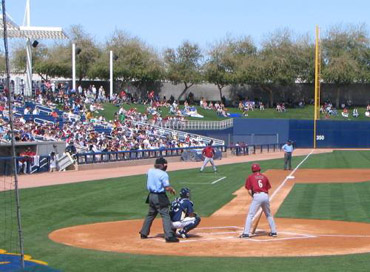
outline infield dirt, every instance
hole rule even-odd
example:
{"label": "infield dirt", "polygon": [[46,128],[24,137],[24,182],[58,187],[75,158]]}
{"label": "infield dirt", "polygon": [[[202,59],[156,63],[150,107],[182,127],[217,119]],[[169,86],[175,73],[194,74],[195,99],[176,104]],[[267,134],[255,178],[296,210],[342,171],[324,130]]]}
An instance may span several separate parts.
{"label": "infield dirt", "polygon": [[[297,219],[285,219],[277,218],[278,238],[267,237],[268,225],[266,220],[263,216],[258,227],[257,235],[250,239],[243,239],[237,238],[243,229],[245,218],[250,202],[250,198],[244,188],[241,188],[234,193],[237,197],[207,218],[203,218],[199,227],[193,231],[189,239],[182,239],[180,243],[170,244],[164,242],[161,222],[159,218],[154,221],[149,239],[140,240],[138,232],[141,227],[143,220],[131,220],[76,226],[54,231],[49,236],[53,241],[71,246],[97,250],[138,254],[161,255],[177,255],[181,252],[181,256],[235,256],[239,257],[260,256],[311,256],[334,255],[370,252],[370,224],[338,221]],[[358,182],[370,180],[370,169],[327,169],[323,170],[311,169],[299,169],[294,174],[295,178],[287,181],[275,195],[273,190],[269,193],[274,196],[271,202],[271,211],[275,214],[295,183],[344,182]],[[275,191],[284,180],[291,171],[275,170],[268,170],[267,174]]]}

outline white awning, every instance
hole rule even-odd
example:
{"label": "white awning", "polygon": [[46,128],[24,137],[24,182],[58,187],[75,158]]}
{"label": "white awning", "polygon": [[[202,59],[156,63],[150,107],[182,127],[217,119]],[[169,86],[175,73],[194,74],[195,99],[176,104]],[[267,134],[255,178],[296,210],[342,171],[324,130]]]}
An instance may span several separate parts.
{"label": "white awning", "polygon": [[[10,30],[15,31],[13,30],[19,31],[19,27],[14,21],[9,18],[9,16],[6,16],[7,23],[7,27],[8,31]],[[4,27],[3,22],[3,17],[1,13],[0,15],[0,27],[1,31],[0,35],[3,36],[3,31]],[[0,10],[1,12],[1,8]]]}
{"label": "white awning", "polygon": [[[11,38],[20,38],[41,39],[68,39],[67,35],[63,32],[62,28],[58,27],[30,27],[20,26],[18,29],[13,27],[12,28],[8,27],[8,37]],[[4,33],[0,33],[1,37]]]}
{"label": "white awning", "polygon": [[[67,35],[63,31],[62,27],[45,27],[23,26],[19,26],[7,16],[7,22],[8,38],[19,38],[42,39],[68,39]],[[0,29],[2,30],[4,29],[3,24],[2,15],[0,15]],[[0,31],[0,37],[4,36],[3,35],[3,31]]]}

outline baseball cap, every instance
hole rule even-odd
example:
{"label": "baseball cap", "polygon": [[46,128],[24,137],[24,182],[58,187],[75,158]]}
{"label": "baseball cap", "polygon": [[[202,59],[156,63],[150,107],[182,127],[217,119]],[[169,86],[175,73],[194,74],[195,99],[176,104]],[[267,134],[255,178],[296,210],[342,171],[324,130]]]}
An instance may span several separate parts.
{"label": "baseball cap", "polygon": [[155,164],[163,164],[161,165],[166,164],[167,164],[167,160],[162,157],[158,158],[157,158],[155,162]]}

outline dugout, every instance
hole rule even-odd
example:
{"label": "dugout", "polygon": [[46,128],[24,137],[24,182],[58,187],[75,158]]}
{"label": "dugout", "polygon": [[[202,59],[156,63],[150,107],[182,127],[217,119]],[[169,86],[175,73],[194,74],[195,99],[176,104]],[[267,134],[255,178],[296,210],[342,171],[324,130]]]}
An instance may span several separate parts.
{"label": "dugout", "polygon": [[[52,141],[47,142],[16,142],[15,147],[16,155],[17,157],[29,147],[30,147],[33,152],[42,159],[45,158],[48,162],[49,155],[53,150],[57,154],[63,154],[66,145],[64,141],[57,141],[59,142]],[[11,150],[12,147],[10,143],[0,144],[0,175],[8,175],[11,168],[10,166]],[[43,168],[39,167],[35,168],[35,172],[41,172],[45,170],[48,166]]]}

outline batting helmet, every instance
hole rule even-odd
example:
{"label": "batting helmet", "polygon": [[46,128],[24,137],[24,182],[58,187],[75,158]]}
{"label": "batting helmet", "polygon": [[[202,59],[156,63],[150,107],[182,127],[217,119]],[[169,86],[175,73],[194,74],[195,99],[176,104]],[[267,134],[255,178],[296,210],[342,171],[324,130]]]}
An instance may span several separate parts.
{"label": "batting helmet", "polygon": [[183,198],[190,198],[190,189],[185,187],[181,189],[179,195],[180,193],[180,197]]}
{"label": "batting helmet", "polygon": [[252,172],[256,172],[261,171],[260,165],[256,163],[253,163],[251,166],[251,168]]}

